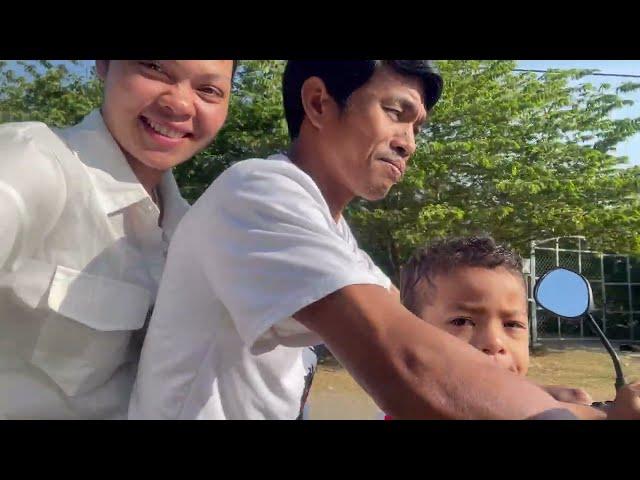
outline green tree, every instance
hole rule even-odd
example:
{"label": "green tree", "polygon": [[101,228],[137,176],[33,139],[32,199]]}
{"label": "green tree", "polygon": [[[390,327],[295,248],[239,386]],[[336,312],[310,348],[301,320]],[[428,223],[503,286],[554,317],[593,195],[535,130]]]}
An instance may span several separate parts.
{"label": "green tree", "polygon": [[227,121],[210,147],[176,169],[175,174],[183,194],[190,201],[196,200],[218,175],[234,162],[254,157],[261,158],[286,149],[288,142],[288,135],[282,106],[281,81],[284,65],[284,61],[262,60],[249,60],[241,62],[235,76]]}
{"label": "green tree", "polygon": [[[542,75],[514,73],[515,61],[440,61],[446,90],[419,142],[405,179],[381,202],[355,201],[346,212],[362,245],[390,275],[395,276],[401,264],[413,248],[436,237],[487,232],[526,253],[531,239],[568,235],[585,235],[593,248],[623,253],[640,253],[640,168],[621,168],[628,159],[614,155],[616,145],[640,130],[640,119],[611,120],[610,112],[631,103],[623,95],[640,87],[629,82],[614,91],[607,84],[597,88],[586,81],[588,71],[553,71]],[[184,196],[193,202],[225,168],[237,160],[264,156],[286,148],[288,139],[281,102],[282,61],[255,60],[242,62],[235,77],[228,121],[213,144],[190,161],[178,167],[175,173]],[[86,77],[46,61],[21,63],[25,74],[18,75],[0,61],[0,121],[39,120],[58,127],[76,123],[101,101],[101,86],[93,71]]]}
{"label": "green tree", "polygon": [[554,71],[541,75],[514,73],[515,61],[443,61],[438,63],[445,79],[445,91],[419,144],[405,178],[385,200],[375,203],[355,202],[350,209],[350,217],[364,247],[394,276],[398,274],[399,267],[414,247],[441,236],[488,233],[527,254],[530,240],[563,235],[585,235],[594,248],[629,253],[640,253],[639,168],[619,169],[628,160],[609,153],[617,144],[640,130],[640,119],[612,120],[608,113],[631,102],[618,94],[637,89],[640,85],[626,84],[613,93],[607,84],[598,89],[581,81],[589,71]]}
{"label": "green tree", "polygon": [[[18,61],[18,65],[24,72],[19,74],[5,61],[0,61],[0,122],[29,121],[40,121],[52,126],[61,127],[72,125],[78,122],[88,113],[99,105],[102,97],[101,85],[93,70],[88,77],[70,71],[66,64],[56,65],[49,61],[42,60],[38,61]],[[70,65],[77,65],[78,61],[70,61]]]}

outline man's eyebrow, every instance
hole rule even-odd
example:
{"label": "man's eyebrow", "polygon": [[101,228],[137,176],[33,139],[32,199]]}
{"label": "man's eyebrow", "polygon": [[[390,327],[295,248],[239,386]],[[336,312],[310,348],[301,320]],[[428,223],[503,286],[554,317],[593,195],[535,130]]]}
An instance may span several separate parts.
{"label": "man's eyebrow", "polygon": [[428,114],[425,109],[424,115],[420,114],[420,107],[421,103],[413,98],[407,95],[399,93],[401,94],[392,94],[391,101],[401,107],[403,111],[407,111],[414,115],[418,116],[416,122],[419,127],[426,122]]}

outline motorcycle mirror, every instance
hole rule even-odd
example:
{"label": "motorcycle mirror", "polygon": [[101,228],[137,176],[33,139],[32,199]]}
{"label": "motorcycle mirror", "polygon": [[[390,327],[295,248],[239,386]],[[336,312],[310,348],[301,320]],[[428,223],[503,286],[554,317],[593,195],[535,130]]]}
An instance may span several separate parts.
{"label": "motorcycle mirror", "polygon": [[619,358],[606,336],[590,313],[593,302],[592,290],[589,283],[584,276],[564,268],[556,268],[544,274],[536,284],[534,291],[534,296],[536,303],[548,311],[555,315],[569,319],[575,319],[586,315],[593,329],[600,339],[611,357],[616,373],[615,388],[619,389],[626,384]]}
{"label": "motorcycle mirror", "polygon": [[591,288],[587,280],[580,274],[564,268],[556,268],[544,274],[536,284],[534,295],[535,300],[541,307],[558,316],[570,319],[578,318],[589,312],[592,302],[592,293]]}

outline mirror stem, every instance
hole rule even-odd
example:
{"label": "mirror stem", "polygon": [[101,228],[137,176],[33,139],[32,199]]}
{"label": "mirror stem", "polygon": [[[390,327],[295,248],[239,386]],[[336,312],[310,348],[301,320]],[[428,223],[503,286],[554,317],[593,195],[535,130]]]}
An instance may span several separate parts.
{"label": "mirror stem", "polygon": [[616,353],[609,341],[604,334],[593,317],[590,312],[585,315],[590,319],[591,325],[595,330],[600,339],[610,355],[613,362],[616,373],[616,377],[615,386],[617,390],[626,384],[623,374],[619,358]]}

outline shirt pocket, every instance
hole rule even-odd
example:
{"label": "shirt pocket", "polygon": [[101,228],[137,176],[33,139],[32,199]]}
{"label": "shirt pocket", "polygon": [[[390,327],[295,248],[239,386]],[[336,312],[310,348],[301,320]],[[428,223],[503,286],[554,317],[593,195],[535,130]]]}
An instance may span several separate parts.
{"label": "shirt pocket", "polygon": [[[86,273],[62,266],[57,266],[48,295],[47,304],[48,308],[36,341],[31,362],[40,368],[69,396],[80,395],[107,382],[119,367],[132,360],[130,346],[132,333],[143,328],[152,301],[151,294],[144,288],[138,285]],[[136,359],[139,352],[133,352]]]}

